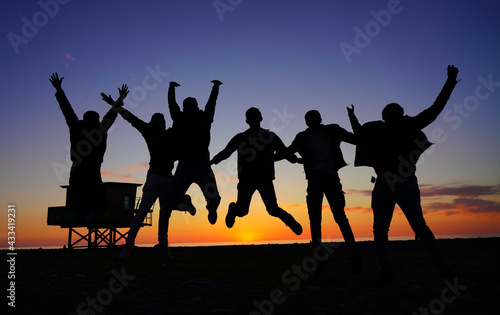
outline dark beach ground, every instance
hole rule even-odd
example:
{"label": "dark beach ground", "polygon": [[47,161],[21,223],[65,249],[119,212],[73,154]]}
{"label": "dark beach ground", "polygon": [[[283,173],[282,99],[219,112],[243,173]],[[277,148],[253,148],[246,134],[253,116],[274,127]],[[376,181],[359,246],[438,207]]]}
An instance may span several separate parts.
{"label": "dark beach ground", "polygon": [[[320,275],[313,275],[317,263],[324,256],[314,256],[310,244],[195,247],[175,247],[171,250],[176,260],[165,264],[151,247],[135,247],[130,260],[124,263],[116,259],[120,248],[98,249],[77,249],[17,250],[15,270],[16,306],[14,314],[252,314],[345,314],[498,314],[500,303],[500,238],[471,239],[438,240],[443,252],[458,275],[454,281],[446,283],[439,278],[422,244],[414,241],[390,241],[390,247],[397,278],[390,286],[376,286],[378,266],[372,242],[359,242],[364,269],[361,275],[352,275],[346,248],[342,245],[334,250]],[[0,251],[7,258],[7,251]]]}

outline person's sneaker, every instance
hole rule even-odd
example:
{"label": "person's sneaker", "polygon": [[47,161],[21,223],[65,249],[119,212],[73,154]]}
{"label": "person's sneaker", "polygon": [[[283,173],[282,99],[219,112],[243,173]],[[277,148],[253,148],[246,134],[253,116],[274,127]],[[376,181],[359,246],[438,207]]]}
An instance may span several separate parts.
{"label": "person's sneaker", "polygon": [[215,199],[208,202],[206,207],[209,213],[208,212],[208,217],[209,223],[213,225],[216,223],[217,219],[217,209],[219,205],[221,200],[220,195],[219,197]]}
{"label": "person's sneaker", "polygon": [[174,259],[172,255],[170,253],[168,246],[165,246],[160,244],[156,244],[153,248],[167,261],[170,261]]}
{"label": "person's sneaker", "polygon": [[192,203],[191,197],[188,195],[184,195],[182,202],[179,205],[179,210],[189,212],[193,217],[196,213],[196,209]]}
{"label": "person's sneaker", "polygon": [[302,226],[296,220],[292,218],[292,220],[285,224],[297,235],[301,235],[303,231]]}
{"label": "person's sneaker", "polygon": [[217,219],[217,211],[215,210],[209,210],[208,216],[208,220],[210,224],[214,225],[216,223]]}
{"label": "person's sneaker", "polygon": [[226,225],[228,228],[232,228],[235,222],[236,212],[236,204],[235,202],[231,202],[228,207],[228,212],[225,219]]}
{"label": "person's sneaker", "polygon": [[122,248],[119,254],[119,259],[122,260],[128,260],[129,257],[134,247],[134,245],[129,243],[125,243],[122,247]]}

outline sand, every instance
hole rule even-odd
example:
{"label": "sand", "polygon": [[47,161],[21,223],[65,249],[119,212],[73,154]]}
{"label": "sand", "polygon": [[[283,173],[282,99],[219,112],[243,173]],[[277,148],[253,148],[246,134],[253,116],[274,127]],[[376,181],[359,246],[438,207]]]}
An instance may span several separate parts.
{"label": "sand", "polygon": [[[150,247],[136,247],[128,261],[122,262],[117,259],[120,248],[74,249],[17,250],[15,261],[15,314],[366,314],[497,314],[500,303],[499,238],[438,240],[443,252],[458,276],[450,282],[441,281],[421,243],[414,241],[390,241],[391,256],[397,277],[389,286],[377,286],[378,266],[372,242],[359,242],[363,260],[363,272],[358,276],[351,272],[350,261],[345,246],[329,243],[324,252],[315,254],[310,244],[192,247],[174,247],[171,251],[176,259],[167,263]],[[7,251],[0,251],[8,258]],[[326,264],[322,262],[328,254]],[[319,264],[323,267],[319,273]]]}

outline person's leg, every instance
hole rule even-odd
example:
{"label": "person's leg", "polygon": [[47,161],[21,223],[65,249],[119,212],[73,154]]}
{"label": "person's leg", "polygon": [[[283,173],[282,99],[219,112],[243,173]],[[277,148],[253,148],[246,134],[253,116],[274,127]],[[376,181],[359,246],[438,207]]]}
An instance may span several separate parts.
{"label": "person's leg", "polygon": [[322,186],[331,209],[334,218],[340,229],[346,243],[351,244],[355,242],[354,236],[350,225],[347,217],[345,213],[345,197],[339,177],[331,175],[328,175],[324,177]]}
{"label": "person's leg", "polygon": [[176,209],[182,202],[186,192],[190,186],[194,181],[193,171],[192,171],[190,166],[183,162],[179,162],[174,176],[170,184],[170,189],[168,194],[167,209],[171,211]]}
{"label": "person's leg", "polygon": [[448,264],[443,256],[433,233],[426,223],[423,214],[421,204],[420,193],[416,176],[414,175],[405,180],[405,181],[397,191],[396,197],[396,201],[402,210],[416,235],[424,244],[434,262],[435,265],[441,276],[444,278],[448,277],[452,273]]}
{"label": "person's leg", "polygon": [[168,234],[169,220],[171,216],[172,210],[171,208],[172,198],[171,194],[174,180],[175,179],[171,177],[167,177],[162,183],[162,190],[159,199],[160,206],[158,226],[158,243],[153,247],[166,261],[174,260],[169,250],[168,243]]}
{"label": "person's leg", "polygon": [[200,189],[201,189],[207,203],[206,207],[209,212],[208,217],[210,223],[215,225],[217,218],[217,210],[221,200],[217,186],[214,174],[208,162],[206,165],[202,165],[197,168],[197,173],[195,176],[194,182],[199,185]]}
{"label": "person's leg", "polygon": [[251,200],[252,196],[256,189],[255,185],[252,181],[244,180],[240,180],[237,186],[237,201],[229,203],[228,212],[225,219],[227,228],[231,228],[234,224],[236,216],[242,217],[248,214]]}
{"label": "person's leg", "polygon": [[169,221],[172,211],[168,207],[170,200],[170,194],[172,189],[173,179],[172,177],[168,177],[162,181],[161,190],[159,197],[160,210],[159,210],[158,233],[158,243],[163,246],[168,246],[168,233]]}
{"label": "person's leg", "polygon": [[324,192],[335,220],[339,227],[343,236],[345,242],[348,247],[350,253],[352,264],[353,273],[361,273],[361,259],[352,230],[345,212],[345,196],[338,175],[324,174],[323,187]]}
{"label": "person's leg", "polygon": [[308,181],[306,201],[308,213],[310,224],[311,238],[313,245],[321,243],[322,237],[321,228],[322,214],[322,210],[323,190],[321,186],[321,183],[317,175],[311,173],[308,177]]}
{"label": "person's leg", "polygon": [[301,235],[303,230],[301,225],[297,222],[293,216],[278,206],[276,197],[275,190],[272,180],[263,180],[259,182],[257,188],[266,207],[266,209],[271,216],[277,217],[281,219],[296,235]]}
{"label": "person's leg", "polygon": [[161,175],[153,174],[148,174],[144,185],[142,191],[143,191],[141,201],[138,209],[133,219],[127,236],[126,243],[131,244],[135,244],[135,240],[138,233],[147,214],[156,200],[161,194],[165,186],[162,183]]}
{"label": "person's leg", "polygon": [[379,176],[372,192],[372,198],[371,205],[373,212],[374,221],[373,225],[374,241],[381,268],[382,275],[381,282],[390,281],[392,277],[392,268],[389,261],[388,246],[388,233],[395,206],[395,202],[393,194],[385,179]]}
{"label": "person's leg", "polygon": [[122,248],[119,255],[119,259],[124,260],[128,259],[134,246],[136,237],[141,227],[144,220],[155,201],[161,195],[162,191],[162,178],[160,178],[164,176],[153,174],[148,174],[145,183],[143,187],[143,192],[140,205],[137,211],[132,220],[130,228],[127,236],[125,245]]}

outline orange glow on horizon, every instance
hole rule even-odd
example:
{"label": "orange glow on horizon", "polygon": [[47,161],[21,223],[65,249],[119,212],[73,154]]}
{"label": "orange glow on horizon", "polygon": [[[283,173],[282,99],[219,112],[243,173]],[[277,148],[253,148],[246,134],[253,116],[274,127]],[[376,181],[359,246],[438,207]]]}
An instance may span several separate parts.
{"label": "orange glow on horizon", "polygon": [[[210,225],[206,217],[207,211],[200,206],[198,213],[194,216],[176,211],[172,214],[169,231],[169,240],[170,244],[222,243],[226,242],[237,243],[246,243],[272,241],[292,241],[296,240],[301,242],[310,240],[309,221],[305,205],[282,206],[303,226],[303,232],[300,236],[296,235],[280,220],[269,215],[261,203],[257,202],[252,207],[248,215],[242,218],[237,217],[234,227],[229,230],[224,223],[227,205],[220,205],[218,222],[214,225]],[[429,226],[436,236],[500,234],[500,215],[488,214],[480,214],[474,215],[467,212],[449,215],[437,213],[428,213],[424,215]],[[30,220],[20,220],[16,228],[16,247],[67,246],[68,236],[68,229],[46,225],[45,214],[39,212],[36,217],[30,217]],[[346,208],[346,213],[356,238],[372,238],[373,214],[366,208],[358,207],[356,208]],[[389,233],[390,237],[410,237],[414,234],[401,210],[396,208]],[[342,239],[342,235],[328,206],[323,209],[322,230],[323,239]],[[136,245],[157,243],[157,231],[158,212],[156,208],[153,214],[153,226],[142,227],[136,240]],[[127,228],[119,229],[120,233],[126,233]],[[6,241],[2,243],[2,248],[7,248]],[[87,231],[82,228],[81,233]],[[124,240],[117,243],[122,244]]]}

